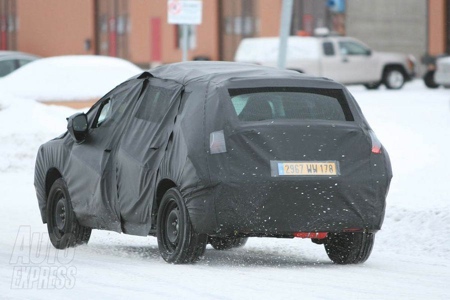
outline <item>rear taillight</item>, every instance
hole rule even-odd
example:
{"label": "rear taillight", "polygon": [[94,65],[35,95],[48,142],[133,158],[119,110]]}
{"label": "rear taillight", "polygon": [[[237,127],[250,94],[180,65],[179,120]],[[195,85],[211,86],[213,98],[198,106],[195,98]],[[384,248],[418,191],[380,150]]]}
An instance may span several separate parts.
{"label": "rear taillight", "polygon": [[210,153],[213,154],[223,153],[227,151],[226,146],[223,129],[219,131],[217,131],[210,133]]}
{"label": "rear taillight", "polygon": [[381,142],[380,142],[375,134],[371,129],[369,132],[371,138],[372,148],[372,153],[376,154],[380,154],[382,151],[382,146]]}

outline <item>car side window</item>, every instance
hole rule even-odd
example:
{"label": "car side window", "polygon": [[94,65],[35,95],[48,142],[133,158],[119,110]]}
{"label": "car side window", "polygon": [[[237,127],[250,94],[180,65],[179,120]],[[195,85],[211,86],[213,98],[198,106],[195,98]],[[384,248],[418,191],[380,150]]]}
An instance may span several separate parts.
{"label": "car side window", "polygon": [[102,103],[98,111],[96,119],[94,122],[92,127],[94,128],[98,128],[99,127],[108,119],[111,114],[111,106],[112,102],[110,98],[108,98]]}
{"label": "car side window", "polygon": [[3,60],[5,61],[0,61],[0,77],[6,76],[7,75],[12,72],[16,69],[16,60]]}
{"label": "car side window", "polygon": [[323,45],[323,51],[325,56],[334,56],[335,54],[334,46],[332,42],[324,42]]}
{"label": "car side window", "polygon": [[354,42],[350,41],[340,41],[339,44],[339,49],[342,55],[368,55],[369,52],[370,54],[370,50],[365,47],[364,46]]}
{"label": "car side window", "polygon": [[169,108],[172,92],[168,90],[161,87],[149,86],[143,99],[140,105],[137,113],[136,118],[155,123],[159,123],[162,119],[166,113]]}
{"label": "car side window", "polygon": [[24,59],[19,59],[18,62],[19,67],[21,67],[31,62],[32,62],[32,60]]}

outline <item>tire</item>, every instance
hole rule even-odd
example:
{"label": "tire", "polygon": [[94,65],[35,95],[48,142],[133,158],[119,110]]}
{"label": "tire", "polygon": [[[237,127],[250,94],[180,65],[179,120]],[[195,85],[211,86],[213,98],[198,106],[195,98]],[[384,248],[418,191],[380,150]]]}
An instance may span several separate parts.
{"label": "tire", "polygon": [[157,233],[158,247],[161,255],[164,260],[169,263],[180,264],[191,263],[196,261],[204,254],[207,242],[207,234],[197,234],[194,230],[190,221],[189,215],[183,198],[177,188],[170,188],[164,195],[159,206],[157,220]]}
{"label": "tire", "polygon": [[363,85],[367,88],[365,89],[371,90],[375,90],[379,88],[381,84],[381,82],[377,82],[373,83],[365,84]]}
{"label": "tire", "polygon": [[387,88],[388,89],[392,89],[397,90],[402,88],[406,81],[406,78],[404,73],[402,69],[397,67],[390,67],[385,70],[383,76],[383,82]]}
{"label": "tire", "polygon": [[68,191],[66,183],[61,177],[52,184],[47,201],[47,228],[51,242],[55,248],[60,249],[66,249],[66,248],[88,243],[91,233],[91,228],[83,226],[79,224],[73,211],[71,200]]}
{"label": "tire", "polygon": [[432,88],[434,89],[439,87],[439,86],[434,80],[434,75],[435,71],[433,70],[431,70],[426,73],[423,78],[425,84],[428,88]]}
{"label": "tire", "polygon": [[248,238],[231,237],[223,238],[213,237],[209,237],[209,242],[215,250],[228,250],[233,248],[237,248],[244,247],[248,239]]}
{"label": "tire", "polygon": [[328,236],[324,244],[329,258],[336,264],[357,264],[365,262],[369,257],[373,248],[375,235],[370,233],[336,233]]}

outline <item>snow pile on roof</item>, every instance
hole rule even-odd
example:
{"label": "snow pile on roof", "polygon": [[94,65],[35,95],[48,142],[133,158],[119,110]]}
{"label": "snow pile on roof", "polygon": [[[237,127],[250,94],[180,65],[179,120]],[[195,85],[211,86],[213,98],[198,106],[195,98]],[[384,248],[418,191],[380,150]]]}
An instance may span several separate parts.
{"label": "snow pile on roof", "polygon": [[7,92],[17,97],[28,98],[39,100],[55,101],[70,100],[90,100],[98,98],[102,96],[117,85],[131,77],[143,71],[133,64],[125,60],[111,57],[86,55],[73,56],[60,56],[40,59],[28,64],[5,77],[0,79],[0,90],[2,93]]}

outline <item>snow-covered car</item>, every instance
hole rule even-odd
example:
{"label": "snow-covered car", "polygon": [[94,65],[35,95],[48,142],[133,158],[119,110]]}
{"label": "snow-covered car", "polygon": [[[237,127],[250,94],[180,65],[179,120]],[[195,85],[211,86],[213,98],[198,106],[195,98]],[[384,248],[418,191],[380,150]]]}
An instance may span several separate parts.
{"label": "snow-covered car", "polygon": [[15,51],[0,51],[0,77],[5,76],[27,64],[35,60],[39,59],[39,57],[31,54]]}
{"label": "snow-covered car", "polygon": [[[416,59],[411,55],[374,51],[362,42],[352,37],[332,36],[302,37],[296,36],[289,36],[286,63],[286,68],[311,75],[327,77],[344,84],[363,84],[369,89],[377,89],[382,83],[389,89],[400,89],[408,81],[414,78]],[[235,62],[244,62],[276,67],[278,58],[279,38],[275,37],[258,37],[256,38],[247,38],[242,40],[236,52],[235,57]]]}
{"label": "snow-covered car", "polygon": [[[82,100],[88,100],[97,99],[125,80],[144,71],[129,61],[120,58],[94,55],[65,55],[39,59],[30,63],[8,75],[0,79],[0,88],[3,92],[7,92],[17,97],[28,98],[41,101]],[[23,82],[27,82],[27,88],[23,87]],[[90,83],[96,81],[95,85]]]}
{"label": "snow-covered car", "polygon": [[434,80],[437,85],[442,85],[445,87],[450,88],[450,56],[446,56],[448,57],[442,57],[437,59],[436,62],[436,69],[434,75]]}
{"label": "snow-covered car", "polygon": [[143,236],[156,235],[161,256],[169,263],[190,263],[202,256],[208,242],[217,250],[242,246],[248,237],[309,238],[317,244],[323,244],[330,259],[339,264],[362,263],[370,256],[376,233],[381,227],[384,218],[386,197],[392,175],[388,154],[366,121],[353,97],[345,87],[331,80],[303,75],[297,72],[247,64],[224,62],[190,62],[162,66],[136,76],[123,83],[104,96],[85,114],[81,112],[68,118],[67,132],[41,146],[38,152],[35,169],[35,185],[42,221],[47,224],[51,242],[57,248],[62,249],[89,242],[91,229],[103,229]]}

